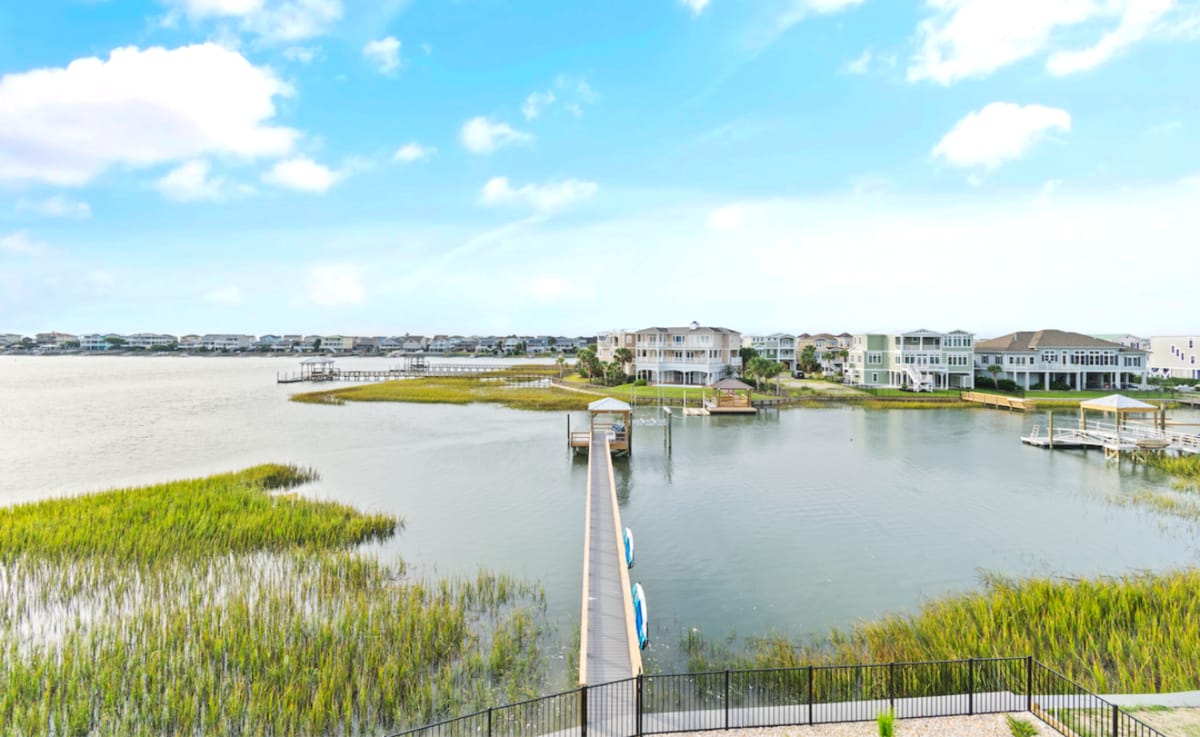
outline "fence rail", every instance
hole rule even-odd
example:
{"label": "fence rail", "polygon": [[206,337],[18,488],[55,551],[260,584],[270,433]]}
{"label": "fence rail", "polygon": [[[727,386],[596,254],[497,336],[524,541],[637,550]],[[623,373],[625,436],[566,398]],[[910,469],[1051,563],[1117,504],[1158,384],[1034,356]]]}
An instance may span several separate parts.
{"label": "fence rail", "polygon": [[487,710],[397,733],[391,737],[599,737],[625,737],[682,732],[869,721],[888,709],[901,719],[1030,712],[1055,731],[1068,737],[1165,737],[1160,732],[1031,657],[1021,657],[798,667],[779,669],[734,670],[681,674],[648,675],[590,686]]}

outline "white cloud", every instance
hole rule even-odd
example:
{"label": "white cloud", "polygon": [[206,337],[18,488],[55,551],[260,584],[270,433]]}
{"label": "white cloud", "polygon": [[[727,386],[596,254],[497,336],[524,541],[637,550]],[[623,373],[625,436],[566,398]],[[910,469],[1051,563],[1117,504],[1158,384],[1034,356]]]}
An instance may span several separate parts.
{"label": "white cloud", "polygon": [[1122,50],[1145,39],[1152,29],[1172,8],[1175,0],[1129,0],[1117,28],[1106,34],[1090,48],[1074,51],[1059,51],[1049,57],[1046,66],[1051,73],[1060,76],[1092,69],[1106,62]]}
{"label": "white cloud", "polygon": [[571,179],[547,183],[543,185],[529,184],[514,189],[507,177],[494,177],[482,187],[481,200],[485,205],[500,205],[523,204],[541,212],[547,212],[563,208],[592,197],[598,189],[598,185],[594,182]]}
{"label": "white cloud", "polygon": [[[1173,28],[1195,20],[1195,12],[1176,7],[1175,0],[925,0],[933,14],[917,25],[918,51],[910,61],[908,76],[909,81],[929,80],[945,85],[967,78],[983,76],[1013,63],[1054,49],[1045,66],[1053,74],[1062,75],[1094,68],[1110,59],[1123,49],[1154,35],[1170,36]],[[1069,29],[1073,40],[1111,27],[1092,46],[1079,50],[1054,50],[1062,42],[1057,36]],[[1167,22],[1172,10],[1179,10],[1178,23]]]}
{"label": "white cloud", "polygon": [[317,58],[321,50],[319,46],[292,46],[285,49],[282,53],[285,59],[306,64],[310,63]]}
{"label": "white cloud", "polygon": [[28,233],[24,231],[18,231],[4,236],[0,236],[0,253],[32,255],[40,252],[44,249],[41,244],[31,239]]}
{"label": "white cloud", "polygon": [[990,169],[1020,157],[1049,131],[1069,132],[1071,128],[1070,115],[1065,110],[1038,105],[1019,105],[1002,102],[994,102],[958,121],[933,150],[933,154],[958,167],[979,167]]}
{"label": "white cloud", "polygon": [[243,296],[239,287],[232,285],[218,288],[206,293],[203,297],[204,301],[220,305],[231,306],[240,305],[243,301]]}
{"label": "white cloud", "polygon": [[262,175],[262,181],[278,186],[310,193],[324,193],[333,187],[340,178],[340,174],[306,157],[297,157],[277,162],[268,172]]}
{"label": "white cloud", "polygon": [[366,301],[366,291],[363,280],[362,270],[358,265],[343,263],[313,265],[309,270],[306,283],[308,300],[311,304],[322,307],[340,307],[360,305]]}
{"label": "white cloud", "polygon": [[230,18],[237,19],[241,30],[258,35],[265,40],[283,42],[299,41],[321,35],[343,16],[343,0],[169,0],[173,6],[193,20]]}
{"label": "white cloud", "polygon": [[106,61],[95,57],[75,60],[65,68],[47,68],[0,77],[0,179],[40,181],[63,185],[83,185],[114,165],[147,166],[215,154],[255,157],[289,153],[300,133],[292,129],[269,124],[275,113],[274,97],[291,95],[291,89],[268,69],[254,66],[239,54],[211,43],[168,50],[158,47],[142,50],[132,47],[113,50]]}
{"label": "white cloud", "polygon": [[680,0],[681,4],[688,8],[693,14],[698,15],[702,13],[711,0]]}
{"label": "white cloud", "polygon": [[522,106],[522,112],[527,121],[538,117],[541,111],[546,107],[553,103],[556,99],[553,91],[548,90],[544,92],[535,91],[529,94]]}
{"label": "white cloud", "polygon": [[460,129],[460,140],[463,146],[469,151],[476,154],[490,154],[502,147],[512,144],[530,142],[534,138],[531,134],[514,129],[506,123],[493,121],[483,116],[479,116],[466,121]]}
{"label": "white cloud", "polygon": [[55,195],[43,200],[30,200],[22,199],[17,202],[16,209],[20,212],[29,213],[41,216],[48,217],[79,219],[86,219],[91,217],[91,206],[86,202],[74,200],[63,195]]}
{"label": "white cloud", "polygon": [[734,204],[718,208],[709,213],[707,220],[709,228],[720,231],[733,231],[739,229],[742,225],[745,213],[742,205]]}
{"label": "white cloud", "polygon": [[425,146],[415,141],[411,141],[401,146],[395,153],[393,157],[394,162],[409,163],[427,159],[434,155],[437,150],[435,147]]}
{"label": "white cloud", "polygon": [[757,5],[768,9],[759,15],[750,28],[747,41],[752,53],[757,54],[768,48],[793,26],[814,15],[829,15],[848,10],[861,4],[866,0],[776,0],[770,3],[758,3]]}
{"label": "white cloud", "polygon": [[844,72],[855,75],[862,75],[867,73],[872,57],[872,53],[869,49],[865,49],[857,58],[845,64]]}
{"label": "white cloud", "polygon": [[401,42],[393,36],[388,36],[382,39],[369,41],[362,49],[363,56],[373,63],[381,74],[388,74],[396,70],[401,66],[400,57]]}
{"label": "white cloud", "polygon": [[197,159],[186,162],[172,170],[155,182],[155,186],[164,197],[181,202],[208,201],[217,201],[223,198],[225,189],[224,179],[210,177],[211,167],[207,160]]}

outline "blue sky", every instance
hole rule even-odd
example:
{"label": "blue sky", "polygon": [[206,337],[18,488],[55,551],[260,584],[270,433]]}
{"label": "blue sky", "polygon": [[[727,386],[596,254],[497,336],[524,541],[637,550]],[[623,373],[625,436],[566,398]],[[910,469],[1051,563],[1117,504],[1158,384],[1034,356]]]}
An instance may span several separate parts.
{"label": "blue sky", "polygon": [[561,3],[532,0],[45,0],[0,12],[0,332],[103,332],[580,333],[697,321],[748,331],[968,329],[985,336],[1048,327],[1092,332],[1195,333],[1200,312],[1200,77],[1200,3],[1180,0],[650,0]]}

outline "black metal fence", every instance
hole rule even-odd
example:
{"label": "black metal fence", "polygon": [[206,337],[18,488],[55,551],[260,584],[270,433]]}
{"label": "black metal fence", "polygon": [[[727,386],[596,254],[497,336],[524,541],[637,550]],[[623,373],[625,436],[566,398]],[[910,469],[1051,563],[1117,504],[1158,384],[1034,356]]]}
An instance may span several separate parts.
{"label": "black metal fence", "polygon": [[590,734],[619,737],[740,728],[870,721],[889,709],[900,719],[1031,712],[1054,730],[1069,737],[1163,737],[1161,733],[1074,682],[1029,657],[801,667],[784,669],[732,670],[702,673],[649,675],[601,684],[483,711],[402,732],[393,737],[512,737],[523,736],[586,737]]}

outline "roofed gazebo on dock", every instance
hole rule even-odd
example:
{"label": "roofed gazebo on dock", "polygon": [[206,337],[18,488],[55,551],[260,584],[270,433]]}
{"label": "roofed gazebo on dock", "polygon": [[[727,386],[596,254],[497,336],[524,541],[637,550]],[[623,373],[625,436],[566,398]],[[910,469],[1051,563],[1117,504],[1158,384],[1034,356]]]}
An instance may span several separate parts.
{"label": "roofed gazebo on dock", "polygon": [[631,405],[622,401],[609,397],[592,402],[588,406],[592,431],[599,429],[606,430],[608,436],[610,450],[615,453],[627,453],[631,450],[632,432],[632,416],[633,410]]}
{"label": "roofed gazebo on dock", "polygon": [[1114,425],[1119,429],[1128,415],[1156,415],[1161,409],[1157,406],[1119,394],[1114,394],[1102,398],[1080,401],[1080,429],[1086,429],[1085,411],[1097,411],[1115,415]]}
{"label": "roofed gazebo on dock", "polygon": [[714,391],[712,399],[707,402],[706,407],[710,413],[731,413],[752,414],[758,411],[752,404],[752,387],[738,379],[727,378],[713,384],[711,387]]}
{"label": "roofed gazebo on dock", "polygon": [[332,379],[334,374],[334,359],[326,357],[310,357],[301,361],[301,378],[305,381],[318,381]]}

